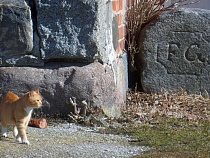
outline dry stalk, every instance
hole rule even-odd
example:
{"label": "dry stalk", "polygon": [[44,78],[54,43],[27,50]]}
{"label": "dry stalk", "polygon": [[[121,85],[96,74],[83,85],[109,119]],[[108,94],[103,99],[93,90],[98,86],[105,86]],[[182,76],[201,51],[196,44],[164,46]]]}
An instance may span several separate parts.
{"label": "dry stalk", "polygon": [[86,101],[87,100],[83,100],[81,104],[83,108],[82,113],[83,116],[86,116],[87,114],[87,105],[88,105]]}
{"label": "dry stalk", "polygon": [[70,99],[70,103],[73,107],[74,109],[73,113],[74,111],[74,115],[75,113],[76,115],[80,113],[78,111],[77,108],[76,98],[74,96],[72,101],[72,98],[68,98]]}

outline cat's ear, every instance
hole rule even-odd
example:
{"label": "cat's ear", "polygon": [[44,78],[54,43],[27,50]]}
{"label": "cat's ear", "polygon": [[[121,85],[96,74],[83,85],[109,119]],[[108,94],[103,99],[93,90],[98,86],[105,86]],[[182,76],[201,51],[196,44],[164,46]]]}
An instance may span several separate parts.
{"label": "cat's ear", "polygon": [[30,98],[33,94],[34,96],[34,91],[29,91],[28,95],[29,95]]}
{"label": "cat's ear", "polygon": [[32,91],[30,91],[27,93],[27,97],[30,98],[32,95]]}
{"label": "cat's ear", "polygon": [[34,91],[38,94],[39,94],[39,88]]}
{"label": "cat's ear", "polygon": [[34,96],[35,93],[39,94],[39,89],[37,89],[34,91],[32,90],[28,92],[28,96],[29,98],[33,96]]}

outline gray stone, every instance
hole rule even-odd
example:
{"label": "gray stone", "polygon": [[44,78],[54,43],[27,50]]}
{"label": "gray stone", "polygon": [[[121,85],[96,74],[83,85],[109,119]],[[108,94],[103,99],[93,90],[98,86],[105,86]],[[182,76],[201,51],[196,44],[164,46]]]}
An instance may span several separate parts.
{"label": "gray stone", "polygon": [[[20,65],[28,63],[35,63],[38,57],[34,56],[30,53],[33,47],[33,33],[31,15],[30,9],[24,0],[1,0],[0,3],[0,29],[1,27],[0,34],[0,64],[1,66],[8,65]],[[33,62],[30,61],[32,60]]]}
{"label": "gray stone", "polygon": [[206,90],[210,93],[210,86],[209,88],[210,80],[209,81],[210,73],[210,10],[192,9],[178,9],[178,10],[162,13],[157,19],[153,21],[148,25],[145,28],[141,33],[140,43],[141,51],[139,57],[139,62],[141,66],[141,80],[143,88],[146,92],[152,92],[161,91],[161,89],[172,90],[177,90],[181,88],[186,90],[192,93],[197,92],[202,92]]}
{"label": "gray stone", "polygon": [[114,77],[113,72],[108,66],[106,67],[97,62],[93,63],[85,66],[80,64],[78,66],[74,66],[57,64],[52,64],[48,65],[43,68],[21,67],[0,67],[0,78],[1,82],[0,87],[2,95],[8,91],[12,91],[20,95],[32,89],[39,88],[42,95],[44,99],[44,106],[42,110],[44,113],[53,114],[58,113],[65,114],[69,113],[73,109],[70,105],[69,98],[71,97],[75,97],[78,104],[85,99],[89,106],[97,106],[103,109],[110,110],[111,116],[119,116],[119,111],[116,110],[112,112],[113,106],[120,107],[115,105],[119,104],[116,100],[116,87],[114,81]]}
{"label": "gray stone", "polygon": [[103,60],[105,63],[110,53],[113,53],[112,34],[112,14],[111,1],[107,0],[71,0],[67,1],[55,0],[47,1],[49,0],[35,0],[35,2],[37,13],[37,33],[40,39],[40,43],[36,41],[35,45],[40,45],[40,50],[43,56],[43,60],[51,60],[55,59],[60,60],[69,60],[92,61],[97,58]]}

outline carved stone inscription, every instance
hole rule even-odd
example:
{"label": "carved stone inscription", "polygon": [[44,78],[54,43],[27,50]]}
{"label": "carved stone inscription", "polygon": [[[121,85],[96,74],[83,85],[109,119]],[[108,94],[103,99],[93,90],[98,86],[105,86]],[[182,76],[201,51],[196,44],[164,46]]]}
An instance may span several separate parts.
{"label": "carved stone inscription", "polygon": [[139,63],[142,63],[141,68],[141,83],[144,91],[149,92],[158,92],[164,89],[168,91],[174,91],[182,89],[190,93],[206,92],[210,93],[210,23],[210,11],[196,8],[180,8],[178,9],[160,14],[158,18],[149,24],[142,30],[139,45],[141,48],[139,59]]}
{"label": "carved stone inscription", "polygon": [[203,38],[202,33],[197,32],[193,33],[189,32],[172,32],[170,36],[171,37],[172,37],[169,41],[165,41],[157,44],[157,61],[163,65],[167,71],[168,74],[174,74],[195,75],[200,76],[207,67],[210,66],[210,43],[209,43]]}

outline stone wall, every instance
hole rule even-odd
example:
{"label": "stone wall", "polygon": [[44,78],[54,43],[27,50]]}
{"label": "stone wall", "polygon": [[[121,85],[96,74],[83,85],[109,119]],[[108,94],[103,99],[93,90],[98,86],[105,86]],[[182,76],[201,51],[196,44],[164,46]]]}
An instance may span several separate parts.
{"label": "stone wall", "polygon": [[[124,18],[126,7],[133,4],[132,0],[54,0],[0,0],[0,81],[0,95],[8,91],[12,91],[20,95],[32,89],[39,88],[44,100],[44,106],[41,111],[45,113],[55,114],[56,113],[69,113],[71,109],[69,102],[69,97],[75,97],[78,103],[84,100],[88,101],[88,106],[96,106],[101,107],[108,116],[119,116],[120,112],[120,108],[124,103],[126,99],[126,92],[128,87],[127,54],[124,49],[126,32]],[[210,19],[210,12],[206,10],[194,9],[180,9],[173,11],[163,13],[155,20],[149,24],[142,30],[139,42],[141,49],[139,56],[139,65],[142,87],[145,92],[157,92],[163,89],[170,90],[177,90],[181,88],[193,93],[198,92],[210,91],[209,84],[210,64]]]}
{"label": "stone wall", "polygon": [[88,101],[90,106],[96,106],[103,107],[104,111],[109,115],[114,116],[119,114],[120,105],[124,104],[126,98],[127,84],[127,56],[124,50],[125,35],[124,16],[126,5],[126,0],[115,0],[111,1],[107,0],[48,0],[0,0],[0,33],[0,61],[1,95],[9,90],[21,95],[29,90],[33,88],[39,88],[47,106],[42,111],[49,113],[58,113],[69,112],[69,97],[75,97],[79,103],[83,100]]}

